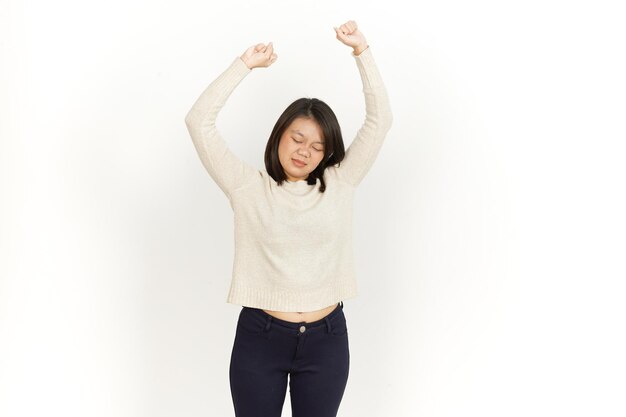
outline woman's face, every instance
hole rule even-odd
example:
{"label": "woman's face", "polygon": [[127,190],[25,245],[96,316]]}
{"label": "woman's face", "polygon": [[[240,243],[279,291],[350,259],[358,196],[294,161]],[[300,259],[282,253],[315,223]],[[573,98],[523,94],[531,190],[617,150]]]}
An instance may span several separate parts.
{"label": "woman's face", "polygon": [[[288,180],[293,182],[306,179],[310,172],[314,171],[322,160],[324,155],[324,141],[322,129],[313,118],[298,117],[286,128],[280,140],[278,149],[279,159]],[[303,161],[305,165],[299,165],[295,160]]]}

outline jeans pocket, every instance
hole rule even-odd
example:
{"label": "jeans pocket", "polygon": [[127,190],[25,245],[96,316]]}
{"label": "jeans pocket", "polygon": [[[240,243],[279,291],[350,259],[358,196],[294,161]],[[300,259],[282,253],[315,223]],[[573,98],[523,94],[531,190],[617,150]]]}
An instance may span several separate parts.
{"label": "jeans pocket", "polygon": [[251,310],[244,307],[240,313],[239,318],[237,324],[237,330],[248,334],[257,335],[262,333],[264,329],[266,323],[264,319],[259,316],[254,314]]}
{"label": "jeans pocket", "polygon": [[331,329],[330,333],[334,336],[346,336],[348,332],[347,322],[344,315],[340,314],[340,315],[336,316],[336,319],[331,321]]}

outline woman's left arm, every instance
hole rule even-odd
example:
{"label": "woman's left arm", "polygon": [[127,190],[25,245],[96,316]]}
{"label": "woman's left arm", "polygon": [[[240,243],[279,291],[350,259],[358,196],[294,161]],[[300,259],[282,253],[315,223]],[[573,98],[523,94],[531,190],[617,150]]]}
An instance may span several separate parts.
{"label": "woman's left arm", "polygon": [[365,101],[366,115],[365,120],[346,152],[344,158],[337,169],[338,174],[346,181],[354,186],[358,185],[365,176],[373,164],[391,126],[393,118],[386,89],[377,67],[370,47],[354,21],[350,21],[335,30],[340,41],[353,48],[352,56],[355,60],[361,77]]}

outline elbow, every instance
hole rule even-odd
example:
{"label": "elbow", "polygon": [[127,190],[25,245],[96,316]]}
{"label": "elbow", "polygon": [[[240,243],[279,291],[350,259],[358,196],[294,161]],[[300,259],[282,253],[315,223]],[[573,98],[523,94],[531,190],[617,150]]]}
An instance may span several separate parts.
{"label": "elbow", "polygon": [[192,135],[199,130],[199,125],[197,121],[193,118],[190,118],[186,117],[185,120],[185,124],[187,129]]}
{"label": "elbow", "polygon": [[187,114],[185,117],[185,123],[188,127],[198,123],[198,119],[197,114],[193,107]]}
{"label": "elbow", "polygon": [[189,126],[193,123],[193,117],[191,112],[186,115],[184,120],[186,125]]}
{"label": "elbow", "polygon": [[385,130],[389,130],[391,127],[393,123],[393,114],[391,106],[389,100],[387,99],[383,108],[382,114],[384,115],[385,126]]}
{"label": "elbow", "polygon": [[381,129],[386,132],[389,131],[392,126],[393,122],[393,117],[391,113],[392,112],[388,112],[385,117],[383,122],[382,123]]}
{"label": "elbow", "polygon": [[192,138],[196,135],[196,133],[198,130],[198,122],[194,116],[190,113],[185,117],[185,124],[188,131],[191,134]]}

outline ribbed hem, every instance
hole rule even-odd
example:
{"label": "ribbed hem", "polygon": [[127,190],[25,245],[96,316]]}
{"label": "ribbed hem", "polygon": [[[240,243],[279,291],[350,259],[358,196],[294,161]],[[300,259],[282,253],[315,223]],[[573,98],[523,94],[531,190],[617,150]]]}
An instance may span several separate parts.
{"label": "ribbed hem", "polygon": [[252,71],[247,66],[240,57],[236,57],[231,63],[229,67],[217,78],[217,83],[221,86],[220,89],[222,96],[228,96],[237,85]]}
{"label": "ribbed hem", "polygon": [[253,70],[247,67],[247,66],[239,56],[233,60],[232,65],[236,67],[237,67],[237,72],[241,75],[245,75]]}
{"label": "ribbed hem", "polygon": [[351,54],[356,61],[358,69],[360,73],[364,89],[374,88],[383,84],[383,81],[376,64],[371,50],[371,46],[369,46],[357,56],[352,52]]}
{"label": "ribbed hem", "polygon": [[340,301],[356,297],[358,293],[356,281],[353,279],[348,281],[314,290],[265,289],[256,288],[237,283],[236,281],[231,282],[230,290],[226,301],[232,304],[276,311],[293,312],[315,311],[329,306]]}
{"label": "ribbed hem", "polygon": [[233,60],[228,68],[222,72],[214,82],[215,84],[215,91],[220,97],[219,101],[220,105],[224,104],[226,98],[231,94],[234,89],[251,71],[242,60],[239,56]]}

